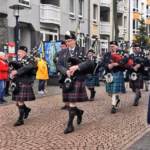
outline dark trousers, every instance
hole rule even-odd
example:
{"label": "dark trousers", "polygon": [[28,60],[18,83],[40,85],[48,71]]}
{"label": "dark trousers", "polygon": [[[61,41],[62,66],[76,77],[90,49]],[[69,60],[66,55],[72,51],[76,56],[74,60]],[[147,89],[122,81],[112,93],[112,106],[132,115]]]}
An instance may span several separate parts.
{"label": "dark trousers", "polygon": [[45,89],[45,84],[46,80],[39,80],[38,91],[44,91]]}

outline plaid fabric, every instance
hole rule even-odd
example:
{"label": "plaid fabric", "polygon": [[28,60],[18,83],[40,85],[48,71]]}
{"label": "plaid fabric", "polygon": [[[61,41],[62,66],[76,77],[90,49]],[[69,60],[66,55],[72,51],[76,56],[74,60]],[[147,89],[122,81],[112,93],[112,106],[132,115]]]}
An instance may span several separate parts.
{"label": "plaid fabric", "polygon": [[73,86],[73,90],[68,92],[64,92],[63,90],[63,101],[66,102],[81,102],[88,101],[87,93],[85,88],[85,84],[84,81],[75,81]]}
{"label": "plaid fabric", "polygon": [[19,84],[19,93],[15,94],[12,95],[12,100],[17,101],[30,101],[35,100],[35,97],[32,86],[31,84]]}
{"label": "plaid fabric", "polygon": [[111,83],[106,83],[106,92],[108,92],[110,94],[121,93],[125,93],[125,88],[124,79],[123,72],[119,71],[119,72],[112,73],[113,77],[113,82]]}
{"label": "plaid fabric", "polygon": [[132,90],[135,91],[135,89],[143,89],[143,79],[142,75],[139,75],[138,73],[138,79],[134,81],[130,79],[129,81],[129,85]]}
{"label": "plaid fabric", "polygon": [[97,75],[93,75],[89,74],[88,76],[87,74],[86,81],[85,82],[87,87],[90,88],[94,88],[95,86],[99,86],[99,79]]}

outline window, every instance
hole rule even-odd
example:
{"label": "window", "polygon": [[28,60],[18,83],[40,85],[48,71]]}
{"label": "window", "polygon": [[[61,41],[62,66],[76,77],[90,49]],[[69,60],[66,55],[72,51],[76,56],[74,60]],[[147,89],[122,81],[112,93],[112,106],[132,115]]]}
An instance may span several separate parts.
{"label": "window", "polygon": [[109,22],[110,22],[110,8],[108,7],[100,7],[100,21]]}
{"label": "window", "polygon": [[56,6],[60,6],[60,0],[41,0],[41,4],[50,4]]}
{"label": "window", "polygon": [[138,0],[133,0],[133,9],[134,11],[138,11]]}
{"label": "window", "polygon": [[137,20],[133,20],[133,32],[134,34],[138,33],[138,24],[139,24]]}
{"label": "window", "polygon": [[74,15],[75,11],[75,7],[74,0],[70,0],[70,13],[73,13]]}
{"label": "window", "polygon": [[93,6],[93,20],[96,21],[97,21],[98,9],[98,7],[95,3]]}
{"label": "window", "polygon": [[25,5],[30,5],[30,0],[19,0],[19,3],[21,3]]}
{"label": "window", "polygon": [[122,13],[118,13],[117,16],[118,20],[117,18],[118,21],[118,25],[121,26],[123,25],[123,14]]}
{"label": "window", "polygon": [[127,28],[127,16],[124,16],[124,28]]}
{"label": "window", "polygon": [[147,11],[147,17],[150,17],[150,6],[147,5],[147,9],[146,7]]}
{"label": "window", "polygon": [[79,0],[79,15],[82,16],[83,16],[83,10],[84,4],[84,0]]}

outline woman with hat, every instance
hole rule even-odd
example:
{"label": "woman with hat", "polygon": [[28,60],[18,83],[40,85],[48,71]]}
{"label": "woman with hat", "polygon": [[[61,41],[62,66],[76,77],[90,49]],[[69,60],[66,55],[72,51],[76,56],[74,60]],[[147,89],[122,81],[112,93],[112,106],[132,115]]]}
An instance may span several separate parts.
{"label": "woman with hat", "polygon": [[18,62],[15,63],[19,66],[18,68],[14,68],[14,70],[12,70],[10,74],[11,78],[16,80],[16,87],[13,93],[12,94],[12,100],[16,101],[16,106],[18,107],[19,111],[19,117],[14,126],[19,126],[24,124],[24,119],[27,119],[29,114],[31,110],[30,108],[25,105],[24,101],[30,101],[35,100],[35,97],[32,86],[34,79],[35,72],[36,66],[33,58],[29,58],[27,55],[27,48],[24,46],[20,46],[20,47],[17,53],[18,57]]}

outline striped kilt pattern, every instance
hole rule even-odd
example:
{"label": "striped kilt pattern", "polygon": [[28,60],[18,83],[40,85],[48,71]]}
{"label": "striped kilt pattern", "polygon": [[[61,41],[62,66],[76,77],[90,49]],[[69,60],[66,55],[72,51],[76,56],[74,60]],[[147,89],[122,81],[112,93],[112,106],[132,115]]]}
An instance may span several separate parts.
{"label": "striped kilt pattern", "polygon": [[95,86],[99,86],[99,80],[98,75],[93,75],[89,74],[88,76],[87,74],[86,81],[85,82],[87,87],[90,88],[94,88]]}
{"label": "striped kilt pattern", "polygon": [[73,89],[71,91],[67,92],[63,91],[63,102],[83,102],[88,101],[88,98],[85,86],[85,82],[83,81],[75,81],[73,85]]}
{"label": "striped kilt pattern", "polygon": [[131,89],[133,89],[134,92],[135,90],[136,89],[143,89],[143,83],[144,85],[143,80],[143,79],[142,75],[138,75],[138,76],[137,80],[134,81],[130,79],[129,81],[129,85]]}
{"label": "striped kilt pattern", "polygon": [[32,86],[32,84],[19,84],[19,92],[17,94],[13,94],[12,96],[12,100],[15,101],[30,101],[35,100],[35,97],[34,92]]}
{"label": "striped kilt pattern", "polygon": [[108,92],[110,94],[121,93],[125,93],[125,86],[123,72],[119,71],[119,72],[112,73],[113,77],[113,79],[112,83],[106,83],[106,92]]}

